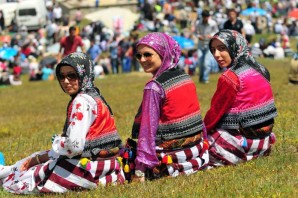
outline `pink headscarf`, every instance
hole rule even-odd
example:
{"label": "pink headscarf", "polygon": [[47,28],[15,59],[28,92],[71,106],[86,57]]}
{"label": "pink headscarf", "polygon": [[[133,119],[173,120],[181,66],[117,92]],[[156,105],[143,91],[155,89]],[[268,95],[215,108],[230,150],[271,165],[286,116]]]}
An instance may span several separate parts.
{"label": "pink headscarf", "polygon": [[158,32],[154,32],[148,34],[141,39],[140,40],[137,44],[137,48],[140,44],[146,45],[151,48],[158,53],[161,57],[162,61],[162,65],[154,75],[153,78],[155,78],[165,71],[170,69],[176,66],[179,61],[180,56],[181,52],[181,49],[179,45],[173,38],[168,35],[164,33]]}

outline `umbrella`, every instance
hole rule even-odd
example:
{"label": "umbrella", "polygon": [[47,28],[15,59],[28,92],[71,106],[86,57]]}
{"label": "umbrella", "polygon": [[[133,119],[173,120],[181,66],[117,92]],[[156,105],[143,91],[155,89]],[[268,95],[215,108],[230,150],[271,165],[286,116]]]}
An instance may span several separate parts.
{"label": "umbrella", "polygon": [[265,15],[268,13],[263,9],[255,7],[250,7],[252,8],[248,8],[242,11],[241,12],[242,15],[247,16],[252,14],[255,13],[259,15]]}
{"label": "umbrella", "polygon": [[46,52],[48,52],[50,54],[58,54],[59,52],[60,47],[60,43],[56,43],[52,45],[51,45],[46,48]]}
{"label": "umbrella", "polygon": [[194,48],[195,44],[194,41],[188,38],[187,38],[180,36],[173,36],[173,37],[178,43],[182,49],[190,49]]}
{"label": "umbrella", "polygon": [[17,55],[18,51],[14,48],[8,47],[4,48],[1,48],[0,51],[0,57],[5,60],[9,60],[13,57]]}
{"label": "umbrella", "polygon": [[10,43],[11,41],[11,36],[7,35],[2,35],[4,36],[0,36],[0,42],[5,43]]}
{"label": "umbrella", "polygon": [[288,17],[294,18],[298,19],[298,8],[292,10],[288,13]]}
{"label": "umbrella", "polygon": [[128,31],[132,29],[135,23],[139,18],[139,14],[134,13],[130,10],[126,8],[114,7],[110,7],[112,8],[108,8],[104,9],[85,15],[85,18],[93,22],[100,21],[98,20],[102,21],[105,26],[113,30],[115,29],[119,29],[124,32]]}
{"label": "umbrella", "polygon": [[41,59],[40,64],[42,67],[46,67],[48,65],[52,67],[50,68],[54,68],[54,67],[57,63],[57,59],[53,56],[50,55],[50,56],[45,57]]}

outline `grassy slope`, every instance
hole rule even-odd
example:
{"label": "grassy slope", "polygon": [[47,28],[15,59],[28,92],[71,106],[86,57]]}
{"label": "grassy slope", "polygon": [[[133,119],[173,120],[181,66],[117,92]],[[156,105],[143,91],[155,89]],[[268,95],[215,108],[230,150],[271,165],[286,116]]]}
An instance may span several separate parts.
{"label": "grassy slope", "polygon": [[[178,197],[284,197],[298,197],[298,170],[297,162],[298,158],[297,111],[298,86],[288,85],[287,79],[289,60],[276,61],[267,59],[260,59],[262,63],[267,66],[271,73],[272,84],[279,115],[276,120],[276,124],[274,130],[278,139],[273,149],[271,156],[233,167],[226,167],[198,173],[187,177],[183,176],[176,178],[166,179],[140,184],[132,184],[114,187],[100,188],[93,191],[68,193],[66,197],[77,197],[81,196],[96,197],[140,197],[167,197],[171,196]],[[51,136],[55,133],[60,133],[64,122],[66,106],[69,98],[61,90],[56,81],[42,82],[28,82],[25,75],[23,85],[19,87],[0,87],[0,136],[1,140],[0,149],[5,155],[7,164],[10,164],[36,151],[50,148]],[[150,75],[136,73],[112,76],[95,81],[96,83],[111,106],[114,112],[118,129],[123,140],[129,137],[134,116],[141,100],[144,83],[149,79]],[[211,83],[206,85],[196,84],[202,110],[203,117],[209,107],[210,101],[216,86],[217,74],[212,74]],[[12,196],[8,193],[0,190],[0,197]],[[192,77],[197,84],[197,76]]]}

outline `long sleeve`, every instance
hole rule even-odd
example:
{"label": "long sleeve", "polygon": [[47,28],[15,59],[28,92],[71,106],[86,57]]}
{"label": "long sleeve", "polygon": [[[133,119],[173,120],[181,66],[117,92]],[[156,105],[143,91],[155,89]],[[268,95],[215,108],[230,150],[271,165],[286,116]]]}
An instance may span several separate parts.
{"label": "long sleeve", "polygon": [[136,169],[143,171],[147,168],[153,168],[159,164],[156,154],[156,146],[155,142],[159,121],[161,109],[162,98],[164,95],[163,90],[154,82],[150,82],[145,88],[143,97],[142,108],[142,116],[139,135],[138,138],[138,142],[136,162]]}
{"label": "long sleeve", "polygon": [[237,91],[239,88],[239,80],[236,75],[231,72],[228,72],[229,77],[227,77],[226,73],[219,78],[216,91],[212,98],[211,105],[211,106],[206,115],[204,119],[204,122],[208,133],[210,133],[212,129],[214,129],[221,118],[229,109],[234,101],[236,97]]}
{"label": "long sleeve", "polygon": [[69,120],[70,124],[67,130],[68,137],[56,136],[54,140],[53,139],[52,149],[49,153],[49,156],[62,155],[71,158],[78,155],[82,154],[85,145],[86,137],[90,127],[96,118],[97,113],[97,106],[95,100],[89,96],[84,94],[83,95],[79,95],[75,98],[73,102]]}

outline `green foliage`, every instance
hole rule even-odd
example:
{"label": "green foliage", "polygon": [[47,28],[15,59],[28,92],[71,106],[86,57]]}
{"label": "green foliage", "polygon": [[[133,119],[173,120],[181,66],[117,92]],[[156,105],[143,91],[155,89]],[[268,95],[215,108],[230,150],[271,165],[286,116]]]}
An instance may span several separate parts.
{"label": "green foliage", "polygon": [[[190,176],[182,176],[175,178],[165,178],[155,181],[147,182],[140,184],[135,183],[118,186],[100,187],[94,191],[72,192],[62,195],[66,197],[136,197],[191,197],[298,197],[298,168],[297,164],[298,160],[297,109],[298,86],[289,85],[287,76],[289,67],[289,60],[259,59],[269,69],[278,113],[274,129],[277,139],[270,156],[232,167],[226,167],[200,172]],[[35,151],[51,148],[51,136],[56,133],[61,133],[66,113],[65,111],[69,98],[61,89],[56,81],[38,82],[28,82],[28,76],[23,76],[23,85],[14,87],[0,87],[0,95],[1,99],[0,108],[0,136],[1,140],[0,151],[4,153],[7,164],[11,164]],[[96,83],[113,110],[119,132],[123,140],[129,137],[134,116],[140,104],[144,84],[150,79],[150,75],[142,73],[132,73],[128,74],[110,75],[103,79],[97,79]],[[210,84],[198,84],[198,77],[194,75],[193,79],[197,84],[197,91],[201,105],[202,115],[205,115],[209,107],[219,74],[211,74]],[[0,190],[0,197],[13,197],[8,193]],[[44,197],[59,197],[59,195],[47,195]]]}

